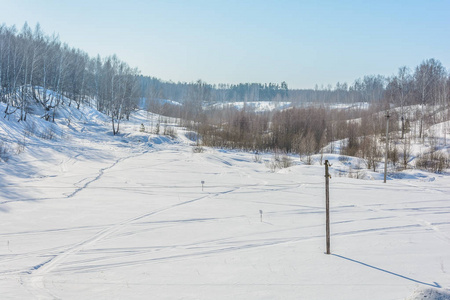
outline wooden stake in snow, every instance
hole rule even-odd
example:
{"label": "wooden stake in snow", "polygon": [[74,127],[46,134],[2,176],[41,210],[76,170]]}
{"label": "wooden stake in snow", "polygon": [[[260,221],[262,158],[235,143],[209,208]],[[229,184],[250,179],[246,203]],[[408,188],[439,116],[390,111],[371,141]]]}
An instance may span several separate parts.
{"label": "wooden stake in snow", "polygon": [[329,180],[331,177],[329,173],[329,169],[328,169],[330,165],[328,160],[325,160],[325,173],[326,193],[326,254],[330,254],[330,223],[329,204]]}
{"label": "wooden stake in snow", "polygon": [[204,185],[205,181],[201,181],[202,187],[202,192],[204,188]]}
{"label": "wooden stake in snow", "polygon": [[262,223],[263,211],[262,210],[259,210],[260,214],[260,219]]}
{"label": "wooden stake in snow", "polygon": [[388,109],[386,116],[387,121],[386,130],[386,146],[385,155],[384,172],[384,183],[386,183],[387,171],[388,152],[389,148],[389,120],[390,114],[389,116],[389,111]]}

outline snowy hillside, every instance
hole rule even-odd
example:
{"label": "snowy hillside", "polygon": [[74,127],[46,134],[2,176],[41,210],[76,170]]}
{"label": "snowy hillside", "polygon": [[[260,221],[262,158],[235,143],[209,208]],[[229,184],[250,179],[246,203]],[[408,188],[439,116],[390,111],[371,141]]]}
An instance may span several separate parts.
{"label": "snowy hillside", "polygon": [[[324,155],[331,163],[331,255],[325,255],[325,210],[324,169],[316,155],[314,165],[305,165],[293,156],[293,166],[273,172],[267,166],[273,156],[262,153],[258,160],[253,153],[207,148],[196,154],[184,128],[175,128],[177,138],[153,134],[159,116],[140,111],[121,125],[121,135],[112,136],[108,118],[89,107],[81,107],[82,113],[66,106],[59,114],[55,124],[44,121],[37,115],[29,115],[26,122],[0,118],[0,137],[8,154],[7,162],[0,161],[0,293],[4,299],[356,299],[450,299],[450,177],[414,170],[407,171],[383,184],[379,173],[366,173],[364,180],[348,178],[357,163],[355,158],[344,160],[335,155]],[[174,123],[167,119],[168,127],[174,128]]]}
{"label": "snowy hillside", "polygon": [[246,102],[238,102],[222,103],[216,104],[212,107],[221,109],[227,107],[231,108],[231,107],[236,109],[237,110],[241,110],[245,107],[248,110],[258,112],[263,112],[277,110],[285,109],[291,106],[291,102],[285,102],[265,101],[250,101]]}

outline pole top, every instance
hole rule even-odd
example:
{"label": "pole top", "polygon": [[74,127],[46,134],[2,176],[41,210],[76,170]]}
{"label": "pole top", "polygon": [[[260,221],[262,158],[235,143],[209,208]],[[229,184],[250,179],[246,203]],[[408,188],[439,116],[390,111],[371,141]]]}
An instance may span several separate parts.
{"label": "pole top", "polygon": [[325,160],[325,177],[327,178],[331,178],[331,176],[328,171],[328,167],[331,166],[331,165],[328,160]]}

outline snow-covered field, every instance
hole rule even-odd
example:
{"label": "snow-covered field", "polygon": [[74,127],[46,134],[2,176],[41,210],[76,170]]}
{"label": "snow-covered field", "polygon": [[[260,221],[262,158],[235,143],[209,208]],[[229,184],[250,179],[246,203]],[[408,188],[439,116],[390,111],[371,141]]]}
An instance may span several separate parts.
{"label": "snow-covered field", "polygon": [[[106,119],[92,111],[85,111],[89,118],[60,119],[54,139],[43,139],[30,135],[20,138],[26,146],[20,155],[12,155],[7,163],[0,162],[0,298],[5,299],[375,299],[450,299],[450,176],[411,171],[384,184],[380,178],[361,180],[340,176],[339,162],[333,155],[328,157],[333,163],[330,183],[331,211],[331,255],[325,255],[325,212],[324,167],[319,164],[308,166],[298,162],[292,167],[272,173],[264,163],[271,155],[262,155],[263,162],[255,162],[253,154],[208,148],[202,153],[194,153],[182,129],[178,129],[178,138],[174,139],[138,131],[142,122],[148,129],[150,120],[142,111],[121,126],[121,136],[112,136]],[[14,132],[19,132],[18,122],[1,120],[0,137],[12,145]]]}

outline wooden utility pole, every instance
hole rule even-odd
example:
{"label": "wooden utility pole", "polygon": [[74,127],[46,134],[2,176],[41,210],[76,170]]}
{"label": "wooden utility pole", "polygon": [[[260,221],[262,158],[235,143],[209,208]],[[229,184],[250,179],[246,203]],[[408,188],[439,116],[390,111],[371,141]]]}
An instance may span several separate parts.
{"label": "wooden utility pole", "polygon": [[384,173],[384,183],[386,183],[387,171],[388,152],[389,150],[389,120],[390,114],[389,116],[389,111],[388,109],[386,116],[387,121],[386,130],[386,145],[385,156]]}
{"label": "wooden utility pole", "polygon": [[326,245],[327,251],[326,249],[326,254],[330,254],[330,222],[329,203],[329,180],[331,177],[329,173],[329,167],[330,165],[328,160],[325,160],[325,173],[326,193]]}

